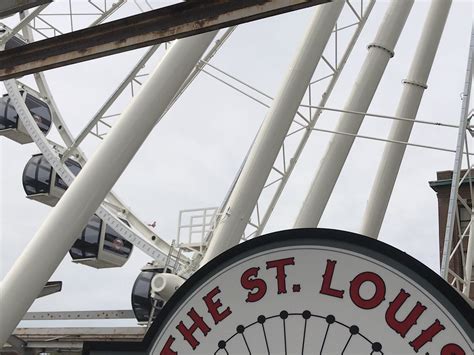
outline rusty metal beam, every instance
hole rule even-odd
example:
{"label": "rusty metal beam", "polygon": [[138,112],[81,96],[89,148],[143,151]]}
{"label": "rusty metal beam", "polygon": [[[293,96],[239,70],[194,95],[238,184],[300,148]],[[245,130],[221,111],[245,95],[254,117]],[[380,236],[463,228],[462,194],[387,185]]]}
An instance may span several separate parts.
{"label": "rusty metal beam", "polygon": [[51,38],[0,52],[0,80],[7,79],[105,56],[201,33],[292,11],[332,1],[330,0],[193,0],[161,8],[141,14],[121,19],[100,25]]}

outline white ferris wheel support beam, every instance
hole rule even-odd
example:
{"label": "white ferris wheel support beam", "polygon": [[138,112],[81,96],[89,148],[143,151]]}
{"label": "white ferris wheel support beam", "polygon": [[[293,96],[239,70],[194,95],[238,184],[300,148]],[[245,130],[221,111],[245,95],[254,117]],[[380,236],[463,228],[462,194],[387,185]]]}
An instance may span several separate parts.
{"label": "white ferris wheel support beam", "polygon": [[[442,35],[452,2],[451,0],[434,0],[431,4],[413,60],[407,78],[403,82],[404,87],[395,116],[400,117],[411,118],[413,122],[401,121],[393,121],[389,135],[389,140],[408,142],[424,92],[427,87],[427,82]],[[371,191],[363,219],[361,230],[361,234],[377,239],[379,234],[406,148],[406,145],[387,143],[385,147]]]}
{"label": "white ferris wheel support beam", "polygon": [[[406,0],[404,1],[392,1],[382,21],[373,43],[368,46],[368,53],[354,85],[350,96],[344,108],[351,111],[366,112],[370,104],[390,58],[394,55],[394,49],[415,0]],[[326,152],[295,222],[295,228],[317,227],[329,199],[352,146],[355,137],[340,135],[335,135],[330,142]],[[340,118],[336,131],[351,134],[357,134],[365,115],[343,113]]]}
{"label": "white ferris wheel support beam", "polygon": [[202,265],[239,242],[271,170],[283,142],[318,63],[328,42],[335,24],[344,6],[344,0],[338,0],[328,4],[320,5],[317,9],[296,57],[289,70],[283,84],[268,113],[256,137],[247,159],[233,190],[223,211],[224,213],[214,231],[206,253],[200,265]]}
{"label": "white ferris wheel support beam", "polygon": [[116,124],[43,223],[38,231],[5,277],[0,286],[0,312],[2,319],[0,326],[0,344],[4,344],[14,329],[56,269],[93,213],[97,210],[103,200],[136,153],[188,76],[216,35],[215,31],[197,36],[179,40],[167,53],[137,96],[133,99]]}
{"label": "white ferris wheel support beam", "polygon": [[[340,60],[335,67],[336,71],[330,80],[319,102],[318,107],[310,107],[316,109],[311,118],[307,128],[297,147],[295,152],[289,160],[286,171],[277,187],[275,192],[258,226],[256,233],[257,236],[261,235],[292,173],[307,142],[310,137],[319,118],[324,110],[329,110],[325,106],[331,96],[333,90],[336,85],[341,74],[358,39],[375,4],[375,0],[371,0],[366,6],[365,10],[361,12],[360,18],[357,27]],[[350,1],[346,3],[350,6]],[[300,105],[300,107],[304,107],[306,105]]]}

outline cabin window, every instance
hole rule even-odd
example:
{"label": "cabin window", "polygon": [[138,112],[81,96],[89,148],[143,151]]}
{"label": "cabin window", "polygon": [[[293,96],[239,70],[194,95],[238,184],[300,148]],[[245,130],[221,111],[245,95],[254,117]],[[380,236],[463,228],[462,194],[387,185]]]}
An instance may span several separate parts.
{"label": "cabin window", "polygon": [[27,195],[30,195],[42,193],[48,193],[50,184],[51,174],[51,167],[45,158],[41,155],[36,155],[31,158],[27,164],[23,173],[23,183],[24,189]]}
{"label": "cabin window", "polygon": [[98,255],[102,222],[100,218],[93,214],[87,225],[82,232],[80,238],[76,240],[73,246],[70,250],[70,254],[73,259],[96,258]]}
{"label": "cabin window", "polygon": [[29,110],[33,118],[41,131],[44,133],[48,132],[51,125],[52,118],[51,113],[47,104],[29,94],[27,94],[25,99],[25,103]]}
{"label": "cabin window", "polygon": [[9,99],[8,96],[4,96],[0,101],[0,130],[7,129],[16,129],[19,117],[18,116],[15,109],[11,103],[10,97]]}
{"label": "cabin window", "polygon": [[127,257],[131,254],[132,248],[132,244],[119,236],[117,232],[108,225],[106,225],[105,234],[104,247],[103,245],[104,250],[123,256]]}

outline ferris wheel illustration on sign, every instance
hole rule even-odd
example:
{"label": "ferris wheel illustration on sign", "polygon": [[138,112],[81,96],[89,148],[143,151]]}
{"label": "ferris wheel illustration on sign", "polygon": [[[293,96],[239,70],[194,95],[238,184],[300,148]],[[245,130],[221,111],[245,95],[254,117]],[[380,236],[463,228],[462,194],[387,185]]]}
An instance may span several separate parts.
{"label": "ferris wheel illustration on sign", "polygon": [[325,316],[313,313],[308,310],[298,313],[288,312],[284,309],[278,314],[269,316],[259,315],[254,322],[246,325],[240,324],[236,326],[235,333],[228,338],[218,342],[214,355],[251,354],[316,354],[368,354],[372,355],[384,354],[381,342],[370,340],[356,324],[349,325],[344,323],[331,314]]}

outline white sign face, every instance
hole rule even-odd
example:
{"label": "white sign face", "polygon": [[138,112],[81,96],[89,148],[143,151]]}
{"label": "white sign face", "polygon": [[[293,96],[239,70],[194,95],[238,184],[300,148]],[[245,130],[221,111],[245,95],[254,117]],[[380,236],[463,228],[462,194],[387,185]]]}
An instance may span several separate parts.
{"label": "white sign face", "polygon": [[157,333],[149,349],[150,353],[158,355],[193,354],[426,354],[456,355],[473,353],[472,334],[472,308],[435,274],[405,254],[380,242],[345,232],[322,230],[297,230],[282,232],[250,242],[248,246],[242,245],[210,262],[183,286],[165,308]]}

